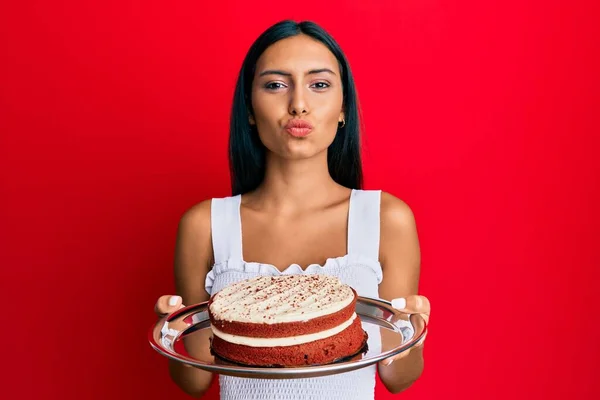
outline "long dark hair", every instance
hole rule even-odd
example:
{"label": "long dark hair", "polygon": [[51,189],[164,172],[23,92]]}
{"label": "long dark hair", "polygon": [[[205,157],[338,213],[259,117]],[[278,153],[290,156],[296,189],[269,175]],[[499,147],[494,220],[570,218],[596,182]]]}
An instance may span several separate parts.
{"label": "long dark hair", "polygon": [[257,188],[265,177],[265,155],[266,149],[260,140],[256,128],[249,123],[249,113],[253,113],[251,102],[251,93],[256,64],[263,52],[271,45],[280,40],[301,34],[305,34],[323,43],[334,55],[338,60],[343,88],[343,100],[345,115],[345,125],[339,129],[328,151],[328,167],[331,177],[339,184],[349,188],[362,189],[362,168],[360,152],[360,128],[359,107],[355,85],[349,64],[339,45],[326,31],[314,22],[306,21],[298,23],[289,19],[277,23],[263,32],[251,46],[243,62],[235,89],[230,123],[229,156],[232,191],[233,195],[243,194]]}

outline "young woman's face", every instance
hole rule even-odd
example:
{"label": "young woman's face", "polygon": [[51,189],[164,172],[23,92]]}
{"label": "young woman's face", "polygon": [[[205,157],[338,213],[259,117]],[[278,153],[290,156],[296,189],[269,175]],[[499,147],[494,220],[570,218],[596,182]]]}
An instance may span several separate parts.
{"label": "young woman's face", "polygon": [[[250,122],[256,125],[261,140],[268,150],[281,157],[291,159],[308,158],[325,151],[333,141],[337,131],[338,124],[344,118],[342,85],[338,61],[325,45],[305,35],[298,35],[277,42],[269,47],[258,60],[252,88],[252,100],[253,114],[250,118]],[[293,127],[288,125],[291,121],[296,122],[300,121],[309,123],[311,128]]]}

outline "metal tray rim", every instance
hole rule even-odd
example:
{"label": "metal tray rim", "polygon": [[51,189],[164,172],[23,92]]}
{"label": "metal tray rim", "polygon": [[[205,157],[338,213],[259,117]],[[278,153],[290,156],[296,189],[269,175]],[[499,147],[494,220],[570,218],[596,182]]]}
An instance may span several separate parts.
{"label": "metal tray rim", "polygon": [[[230,365],[209,364],[178,353],[162,343],[166,336],[171,338],[165,341],[174,344],[184,332],[197,323],[189,325],[187,329],[180,331],[165,329],[170,322],[180,319],[185,319],[192,315],[205,310],[207,305],[208,301],[187,306],[161,318],[151,326],[148,332],[148,340],[152,348],[160,354],[172,360],[218,374],[257,378],[284,379],[322,376],[349,371],[369,366],[389,357],[408,350],[414,346],[425,335],[427,328],[425,320],[418,314],[407,315],[402,313],[391,306],[391,302],[383,299],[359,296],[357,300],[357,305],[378,308],[389,313],[396,320],[408,320],[414,332],[411,338],[401,345],[371,357],[330,364],[315,366],[276,368],[272,367],[257,367]],[[396,326],[391,322],[373,315],[367,317],[376,319],[386,324]],[[403,334],[399,330],[395,333]],[[365,315],[359,312],[360,317]]]}

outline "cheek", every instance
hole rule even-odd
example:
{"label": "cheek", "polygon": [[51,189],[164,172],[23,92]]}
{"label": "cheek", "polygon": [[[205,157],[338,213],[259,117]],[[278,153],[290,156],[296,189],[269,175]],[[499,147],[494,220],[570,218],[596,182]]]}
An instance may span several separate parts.
{"label": "cheek", "polygon": [[279,96],[262,92],[257,90],[256,92],[253,92],[251,100],[253,109],[256,113],[267,113],[275,107],[281,107],[282,100]]}
{"label": "cheek", "polygon": [[279,129],[278,122],[278,113],[275,105],[270,106],[262,102],[257,102],[253,108],[254,112],[255,127],[258,132],[259,139],[265,146],[271,150],[274,150],[274,146],[276,147],[277,138]]}
{"label": "cheek", "polygon": [[[327,107],[324,111],[322,119],[323,126],[327,132],[326,136],[331,136],[333,141],[333,138],[337,132],[339,123],[340,113],[342,108],[341,101],[339,106],[336,101],[329,103]],[[332,104],[336,104],[333,107]]]}
{"label": "cheek", "polygon": [[315,103],[315,111],[320,114],[320,119],[329,123],[337,123],[343,108],[343,101],[341,93],[332,93],[330,95],[319,97]]}
{"label": "cheek", "polygon": [[284,108],[283,110],[280,101],[273,101],[273,99],[263,100],[265,99],[257,99],[253,104],[254,119],[255,119],[257,125],[261,131],[271,131],[278,128],[278,122],[281,118],[281,114],[286,112]]}

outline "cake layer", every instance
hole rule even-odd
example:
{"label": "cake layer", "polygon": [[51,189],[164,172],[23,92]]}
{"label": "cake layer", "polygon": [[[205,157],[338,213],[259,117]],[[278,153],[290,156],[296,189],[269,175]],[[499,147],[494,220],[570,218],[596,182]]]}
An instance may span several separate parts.
{"label": "cake layer", "polygon": [[213,319],[220,321],[232,321],[244,323],[276,324],[294,322],[301,322],[336,313],[350,305],[355,299],[355,293],[349,286],[345,285],[336,277],[325,275],[281,275],[279,276],[260,276],[228,286],[213,296],[209,305],[209,309]]}
{"label": "cake layer", "polygon": [[287,346],[265,347],[254,347],[227,342],[217,336],[212,337],[211,349],[216,355],[233,362],[245,365],[256,366],[295,366],[328,364],[340,359],[352,356],[360,352],[366,346],[367,334],[363,329],[359,318],[355,318],[350,326],[339,333],[330,337],[302,344]]}
{"label": "cake layer", "polygon": [[212,315],[210,315],[211,325],[216,329],[226,334],[251,337],[260,338],[283,338],[287,337],[311,334],[335,328],[351,318],[355,312],[356,296],[354,292],[354,299],[350,304],[338,312],[328,315],[318,317],[308,321],[294,322],[286,322],[277,324],[257,323],[237,322],[218,320]]}
{"label": "cake layer", "polygon": [[266,347],[289,346],[298,344],[302,344],[330,337],[339,333],[352,324],[357,317],[357,316],[354,312],[350,319],[335,327],[313,333],[301,335],[294,335],[286,337],[256,337],[233,335],[220,331],[213,326],[211,326],[213,334],[230,343],[239,344],[254,347]]}

